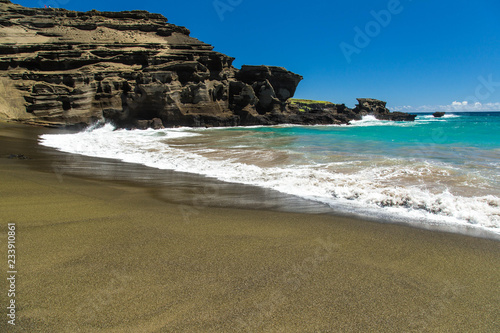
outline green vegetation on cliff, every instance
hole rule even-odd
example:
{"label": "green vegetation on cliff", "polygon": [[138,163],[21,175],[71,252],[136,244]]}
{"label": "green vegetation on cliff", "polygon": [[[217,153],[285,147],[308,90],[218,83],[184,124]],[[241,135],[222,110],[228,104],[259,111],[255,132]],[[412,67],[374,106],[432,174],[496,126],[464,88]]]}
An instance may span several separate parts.
{"label": "green vegetation on cliff", "polygon": [[310,111],[314,105],[322,105],[326,106],[329,105],[333,105],[333,103],[332,102],[324,101],[319,101],[302,99],[298,99],[290,98],[288,102],[292,105],[297,105],[299,109],[299,111],[304,112]]}

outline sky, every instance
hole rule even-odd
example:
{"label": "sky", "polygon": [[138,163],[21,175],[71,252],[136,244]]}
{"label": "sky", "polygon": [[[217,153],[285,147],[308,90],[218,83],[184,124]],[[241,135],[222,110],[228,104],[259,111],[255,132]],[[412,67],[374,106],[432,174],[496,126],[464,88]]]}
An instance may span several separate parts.
{"label": "sky", "polygon": [[192,36],[214,46],[215,50],[236,58],[233,64],[239,68],[242,64],[281,66],[304,77],[295,94],[296,98],[323,100],[354,106],[358,97],[380,99],[388,102],[388,107],[394,111],[471,111],[500,110],[500,0],[440,0],[353,0],[349,1],[247,0],[164,0],[160,1],[100,0],[10,0],[27,7],[41,7],[48,6],[83,11],[91,10],[114,11],[139,9],[163,14],[170,23],[187,27]]}

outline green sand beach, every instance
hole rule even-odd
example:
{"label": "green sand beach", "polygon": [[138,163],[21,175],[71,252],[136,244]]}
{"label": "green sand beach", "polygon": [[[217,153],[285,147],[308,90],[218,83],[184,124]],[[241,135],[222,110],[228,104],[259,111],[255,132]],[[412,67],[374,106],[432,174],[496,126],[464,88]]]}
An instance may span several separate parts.
{"label": "green sand beach", "polygon": [[[201,206],[177,203],[158,196],[158,188],[138,182],[74,176],[56,172],[54,156],[68,156],[45,154],[48,149],[37,145],[37,136],[51,130],[12,124],[0,124],[0,221],[2,245],[1,255],[3,275],[7,275],[7,223],[16,223],[17,274],[16,293],[16,326],[7,325],[7,281],[2,279],[0,299],[4,314],[0,323],[0,331],[25,332],[500,332],[500,249],[498,241],[324,214],[302,214],[266,210]],[[192,193],[188,183],[185,188],[171,188],[173,192],[188,196]],[[11,154],[24,154],[30,159],[6,158]]]}

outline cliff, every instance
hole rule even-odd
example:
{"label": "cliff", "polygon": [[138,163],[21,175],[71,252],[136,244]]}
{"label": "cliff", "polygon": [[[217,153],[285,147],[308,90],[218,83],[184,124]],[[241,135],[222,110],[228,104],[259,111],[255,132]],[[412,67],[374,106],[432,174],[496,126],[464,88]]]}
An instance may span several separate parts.
{"label": "cliff", "polygon": [[[8,0],[0,0],[0,118],[32,124],[57,127],[66,126],[84,126],[99,120],[111,120],[121,127],[206,126],[269,125],[283,123],[310,124],[341,124],[360,117],[363,112],[373,112],[365,108],[358,112],[344,107],[306,110],[290,100],[303,77],[280,67],[262,66],[247,66],[237,69],[232,66],[233,58],[214,51],[212,46],[191,37],[188,29],[168,23],[164,16],[143,11],[107,12],[92,11],[83,12],[46,8],[28,8],[13,4]],[[391,118],[391,113],[375,112],[379,115]]]}

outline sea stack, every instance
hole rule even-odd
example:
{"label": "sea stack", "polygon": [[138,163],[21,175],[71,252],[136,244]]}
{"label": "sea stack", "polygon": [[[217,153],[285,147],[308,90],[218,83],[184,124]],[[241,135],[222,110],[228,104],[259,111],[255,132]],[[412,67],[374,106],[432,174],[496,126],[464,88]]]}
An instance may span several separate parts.
{"label": "sea stack", "polygon": [[437,112],[433,113],[433,115],[435,118],[439,118],[444,116],[445,114],[445,112]]}

